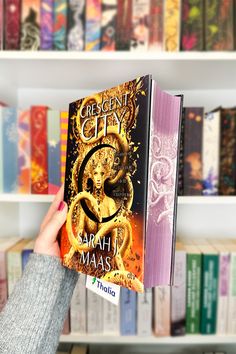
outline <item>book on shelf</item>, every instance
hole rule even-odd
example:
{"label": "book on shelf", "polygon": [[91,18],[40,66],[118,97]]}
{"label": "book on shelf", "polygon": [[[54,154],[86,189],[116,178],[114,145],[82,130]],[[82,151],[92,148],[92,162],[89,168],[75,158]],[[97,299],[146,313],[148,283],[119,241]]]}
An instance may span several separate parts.
{"label": "book on shelf", "polygon": [[119,335],[120,333],[120,308],[119,304],[117,305],[116,305],[105,299],[103,299],[103,332],[104,334],[115,335]]}
{"label": "book on shelf", "polygon": [[163,49],[163,14],[164,4],[163,0],[151,0],[150,3],[150,9],[149,30],[149,47],[148,49],[152,51],[162,51]]}
{"label": "book on shelf", "polygon": [[[20,25],[21,19],[20,21],[21,11],[21,0],[5,0],[4,5],[3,7],[3,1],[0,1],[1,4],[2,2],[2,6],[0,10],[0,17],[2,17],[2,19],[0,19],[0,26],[2,26],[2,30],[4,27],[4,31],[2,31],[2,37],[4,33],[4,48],[7,50],[17,50],[19,49],[20,41]],[[1,35],[1,29],[0,31],[0,37]],[[5,15],[3,19],[3,14]]]}
{"label": "book on shelf", "polygon": [[171,334],[170,327],[171,308],[170,303],[170,289],[172,289],[168,286],[159,286],[154,288],[154,334],[159,337],[168,336]]}
{"label": "book on shelf", "polygon": [[85,345],[73,345],[73,347],[71,351],[71,354],[87,354],[88,352],[88,347]]}
{"label": "book on shelf", "polygon": [[54,9],[52,10],[54,11],[53,16],[53,48],[56,50],[66,50],[67,46],[67,19],[68,5],[67,0],[58,0],[53,2]]}
{"label": "book on shelf", "polygon": [[21,27],[20,50],[40,50],[40,0],[21,0]]}
{"label": "book on shelf", "polygon": [[147,75],[71,103],[69,109],[68,136],[64,199],[68,205],[67,223],[62,227],[60,239],[61,253],[64,265],[80,272],[142,292],[145,287],[150,287],[160,284],[171,284],[172,278],[173,258],[175,238],[177,177],[177,165],[179,141],[181,102],[182,97],[170,95],[160,90],[151,76]]}
{"label": "book on shelf", "polygon": [[137,332],[137,295],[135,291],[130,290],[126,288],[121,288],[120,299],[120,314],[121,318],[120,323],[120,331],[121,335],[135,335]]}
{"label": "book on shelf", "polygon": [[101,334],[103,331],[103,307],[104,299],[88,289],[87,290],[87,333],[90,334]]}
{"label": "book on shelf", "polygon": [[30,125],[31,127],[30,121],[30,110],[22,110],[18,112],[18,169],[18,193],[31,193],[31,148]]}
{"label": "book on shelf", "polygon": [[103,51],[113,51],[115,50],[116,40],[116,27],[117,5],[117,0],[102,0],[102,5],[101,26],[101,38],[100,49]]}
{"label": "book on shelf", "polygon": [[100,49],[101,27],[101,15],[102,17],[101,8],[101,1],[97,0],[87,0],[86,3],[86,17],[85,24],[86,28],[85,35],[85,50],[88,51],[97,51]]}
{"label": "book on shelf", "polygon": [[150,5],[150,1],[146,0],[133,0],[132,3],[132,30],[130,46],[131,51],[144,51],[148,49],[149,41],[149,23]]}
{"label": "book on shelf", "polygon": [[53,36],[54,6],[54,1],[52,0],[41,0],[40,9],[40,49],[45,50],[52,50],[53,48]]}
{"label": "book on shelf", "polygon": [[130,43],[132,31],[132,0],[118,0],[117,5],[117,12],[116,33],[116,50],[120,51],[121,50],[130,50]]}
{"label": "book on shelf", "polygon": [[137,335],[140,336],[151,336],[152,334],[152,288],[146,288],[143,293],[138,293],[137,296]]}
{"label": "book on shelf", "polygon": [[67,46],[68,50],[75,50],[80,51],[84,50],[85,42],[85,16],[86,0],[82,0],[78,2],[77,2],[73,0],[69,0],[68,3],[68,19],[67,26],[68,24],[67,31]]}
{"label": "book on shelf", "polygon": [[[228,289],[228,310],[226,314],[224,312],[224,316],[223,318],[227,317],[227,334],[235,335],[236,333],[236,320],[235,316],[236,312],[236,292],[235,288],[236,274],[236,245],[235,240],[223,240],[223,243],[227,250],[230,254],[230,263],[229,278],[227,278],[227,282],[224,284],[226,289],[226,294]],[[218,328],[222,330],[222,327]],[[223,332],[224,334],[225,332],[225,328]]]}
{"label": "book on shelf", "polygon": [[75,287],[74,290],[71,302],[70,312],[71,316],[70,318],[71,326],[71,332],[79,334],[85,334],[86,332],[87,325],[86,324],[86,309],[87,305],[86,300],[86,293],[87,291],[85,286],[86,282],[86,277],[84,274],[80,274],[79,278]]}
{"label": "book on shelf", "polygon": [[181,1],[179,0],[165,0],[164,5],[164,21],[163,25],[164,31],[164,50],[167,51],[174,52],[179,51],[180,45],[180,25]]}

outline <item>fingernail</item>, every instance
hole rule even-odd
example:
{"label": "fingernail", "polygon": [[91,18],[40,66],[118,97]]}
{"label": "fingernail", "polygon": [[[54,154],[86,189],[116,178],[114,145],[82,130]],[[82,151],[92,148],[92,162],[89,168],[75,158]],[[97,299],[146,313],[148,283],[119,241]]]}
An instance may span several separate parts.
{"label": "fingernail", "polygon": [[58,207],[58,211],[62,211],[63,210],[65,205],[63,201],[61,201]]}

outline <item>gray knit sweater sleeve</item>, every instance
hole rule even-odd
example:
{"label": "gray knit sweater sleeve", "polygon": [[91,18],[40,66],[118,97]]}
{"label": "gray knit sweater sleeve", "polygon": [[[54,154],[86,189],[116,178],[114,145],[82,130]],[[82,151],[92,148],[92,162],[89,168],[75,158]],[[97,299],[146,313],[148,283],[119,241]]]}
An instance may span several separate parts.
{"label": "gray knit sweater sleeve", "polygon": [[4,309],[0,314],[0,354],[54,354],[56,351],[65,316],[68,310],[73,291],[78,278],[77,273],[62,266],[59,258],[32,253],[30,257],[25,269],[22,277],[15,287]]}

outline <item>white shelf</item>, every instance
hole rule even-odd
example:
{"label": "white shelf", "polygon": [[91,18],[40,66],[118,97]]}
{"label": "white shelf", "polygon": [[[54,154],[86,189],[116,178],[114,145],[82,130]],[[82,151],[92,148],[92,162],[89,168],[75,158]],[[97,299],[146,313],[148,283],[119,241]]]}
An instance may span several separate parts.
{"label": "white shelf", "polygon": [[55,196],[53,195],[43,195],[25,194],[0,194],[0,202],[12,202],[12,203],[16,202],[25,203],[51,203]]}

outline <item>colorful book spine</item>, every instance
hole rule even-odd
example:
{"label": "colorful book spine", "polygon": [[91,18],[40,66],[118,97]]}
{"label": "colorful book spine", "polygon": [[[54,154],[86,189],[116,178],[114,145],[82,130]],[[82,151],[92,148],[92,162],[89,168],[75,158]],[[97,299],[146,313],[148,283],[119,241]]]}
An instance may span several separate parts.
{"label": "colorful book spine", "polygon": [[220,145],[220,176],[219,195],[236,195],[236,109],[221,109],[221,125],[220,129],[221,133],[220,140],[221,144]]}
{"label": "colorful book spine", "polygon": [[203,3],[205,3],[205,49],[208,51],[228,51],[234,49],[234,0],[219,1],[211,0],[207,0]]}
{"label": "colorful book spine", "polygon": [[149,22],[150,4],[148,0],[133,0],[132,5],[133,3],[132,12],[132,26],[131,47],[131,51],[144,51],[148,49],[149,39]]}
{"label": "colorful book spine", "polygon": [[48,110],[47,115],[47,130],[48,164],[48,194],[56,194],[59,189],[61,184],[60,165],[60,112],[56,110]]}
{"label": "colorful book spine", "polygon": [[43,106],[32,106],[31,109],[31,192],[34,194],[48,194],[48,168],[47,145],[47,107]]}
{"label": "colorful book spine", "polygon": [[61,173],[61,184],[63,184],[64,183],[66,166],[66,158],[67,140],[68,122],[68,112],[64,111],[60,112],[60,124],[61,140],[60,138],[61,144],[61,148],[60,153],[61,159],[60,157]]}
{"label": "colorful book spine", "polygon": [[228,314],[228,321],[227,334],[236,334],[236,254],[235,249],[230,255],[230,276],[229,285]]}
{"label": "colorful book spine", "polygon": [[120,310],[121,310],[120,314],[121,318],[120,323],[120,331],[121,335],[135,335],[137,331],[136,324],[137,326],[137,320],[136,322],[137,314],[137,296],[136,292],[133,291],[123,287],[121,288],[120,301]]}
{"label": "colorful book spine", "polygon": [[163,49],[163,0],[151,0],[150,5],[150,13],[149,40],[149,50],[160,51],[164,50]]}
{"label": "colorful book spine", "polygon": [[18,185],[18,140],[17,117],[17,110],[14,108],[3,107],[2,110],[2,120],[3,126],[2,124],[3,134],[3,191],[6,193],[17,193]]}
{"label": "colorful book spine", "polygon": [[184,120],[185,114],[185,109],[183,106],[182,113],[181,127],[180,134],[180,139],[179,158],[179,165],[178,184],[178,195],[181,196],[184,194],[184,138],[185,122],[185,118]]}
{"label": "colorful book spine", "polygon": [[156,336],[169,336],[170,334],[170,287],[168,286],[159,286],[154,288],[154,332]]}
{"label": "colorful book spine", "polygon": [[203,118],[203,108],[199,107],[200,108],[185,108],[185,118],[184,116],[185,123],[184,146],[184,195],[202,195],[202,140]]}
{"label": "colorful book spine", "polygon": [[[230,292],[229,293],[230,275],[230,256],[229,252],[220,252],[219,257],[219,280],[218,293],[217,316],[217,333],[221,335],[226,334],[227,334],[228,330],[228,308]],[[236,325],[235,328],[235,332],[233,333],[236,333]],[[236,311],[236,306],[235,309]]]}
{"label": "colorful book spine", "polygon": [[180,35],[180,15],[181,1],[179,0],[166,0],[165,2],[164,17],[164,50],[166,51],[170,51],[174,52],[179,51],[180,43],[179,44],[180,40],[179,41]]}
{"label": "colorful book spine", "polygon": [[53,49],[53,0],[41,0],[41,10],[40,17],[41,21],[40,26],[40,49],[44,50],[48,50]]}
{"label": "colorful book spine", "polygon": [[87,290],[87,333],[90,334],[101,334],[103,331],[103,298],[93,292],[89,290]]}
{"label": "colorful book spine", "polygon": [[4,20],[4,32],[5,36],[4,41],[4,49],[7,50],[15,50],[19,49],[20,43],[20,23],[21,5],[21,1],[19,0],[6,0],[4,4],[5,5],[3,22]]}
{"label": "colorful book spine", "polygon": [[57,50],[66,50],[67,40],[67,33],[66,35],[67,27],[67,10],[68,12],[67,4],[67,0],[56,0],[58,1],[54,1],[54,10],[53,37],[53,48]]}
{"label": "colorful book spine", "polygon": [[18,193],[31,193],[31,164],[30,131],[30,110],[20,111],[18,115]]}
{"label": "colorful book spine", "polygon": [[181,38],[181,49],[184,51],[204,51],[204,4],[203,0],[182,0],[182,14],[181,23],[182,27]]}
{"label": "colorful book spine", "polygon": [[0,193],[3,193],[3,109],[4,108],[0,107]]}
{"label": "colorful book spine", "polygon": [[151,336],[152,334],[152,288],[146,288],[143,293],[138,293],[137,296],[137,335],[140,336]]}
{"label": "colorful book spine", "polygon": [[81,334],[86,334],[86,310],[87,306],[86,301],[86,289],[85,285],[86,281],[86,277],[84,274],[80,274],[79,278],[74,290],[71,302],[70,315],[72,316],[70,317],[71,323],[71,332]]}
{"label": "colorful book spine", "polygon": [[204,118],[203,123],[203,150],[202,159],[203,167],[202,165],[203,173],[203,195],[218,195],[219,189],[219,174],[220,152],[220,110],[215,111],[207,113]]}
{"label": "colorful book spine", "polygon": [[22,0],[21,21],[21,33],[20,50],[38,50],[40,47],[40,0]]}
{"label": "colorful book spine", "polygon": [[101,50],[108,51],[114,51],[115,49],[116,43],[115,39],[116,33],[116,26],[117,4],[117,0],[102,0],[102,9],[101,30]]}
{"label": "colorful book spine", "polygon": [[85,20],[85,7],[86,3],[85,0],[82,0],[77,2],[73,0],[69,0],[68,3],[68,25],[67,46],[68,50],[71,50],[80,51],[84,50],[85,42],[85,30],[84,26]]}
{"label": "colorful book spine", "polygon": [[132,0],[118,0],[117,7],[117,13],[116,34],[116,50],[127,50],[127,52],[130,48],[130,44],[132,31]]}
{"label": "colorful book spine", "polygon": [[101,26],[101,1],[103,0],[87,0],[86,5],[86,18],[85,49],[87,51],[96,51],[100,49]]}
{"label": "colorful book spine", "polygon": [[119,335],[120,331],[120,307],[119,305],[115,305],[109,301],[104,299],[103,306],[103,332],[106,336],[106,334],[111,335]]}

